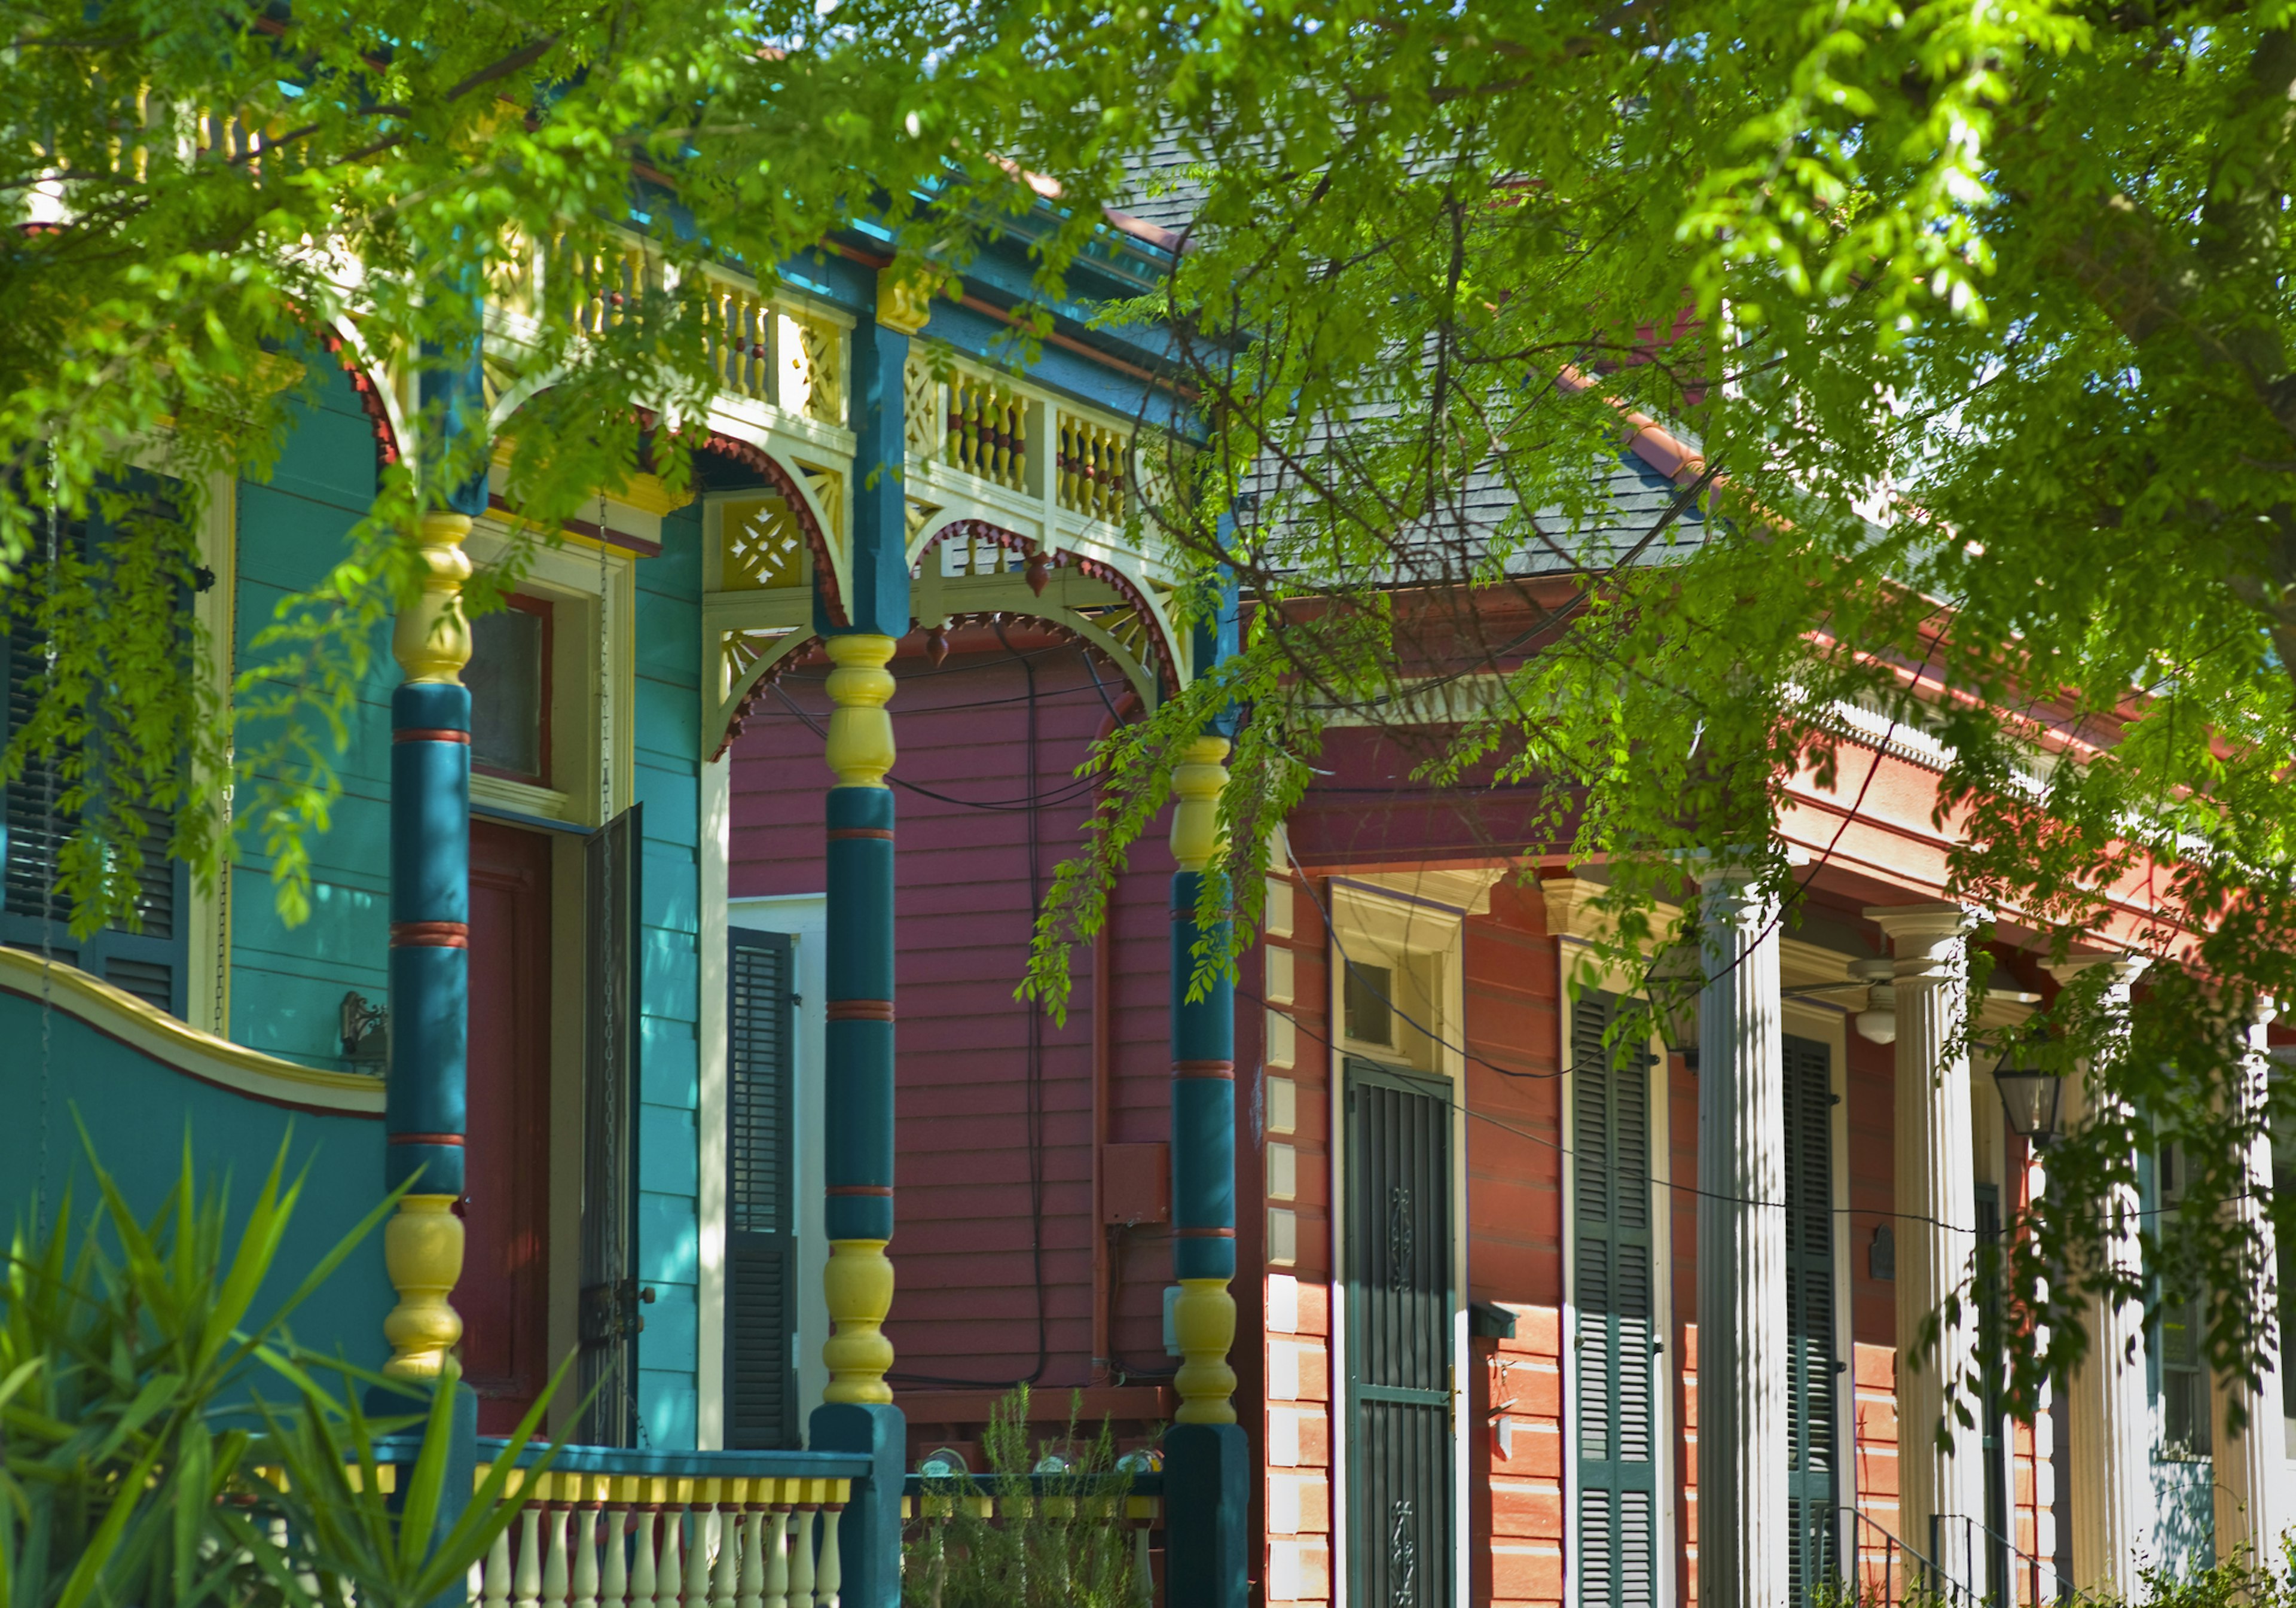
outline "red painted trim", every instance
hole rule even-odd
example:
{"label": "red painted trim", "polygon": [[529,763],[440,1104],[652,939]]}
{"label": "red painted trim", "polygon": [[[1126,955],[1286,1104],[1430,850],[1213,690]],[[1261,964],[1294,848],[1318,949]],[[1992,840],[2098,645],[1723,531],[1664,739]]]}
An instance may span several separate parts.
{"label": "red painted trim", "polygon": [[1173,1231],[1176,1237],[1189,1238],[1234,1239],[1237,1232],[1232,1227],[1176,1227]]}
{"label": "red painted trim", "polygon": [[890,1186],[856,1185],[832,1185],[825,1186],[825,1194],[832,1197],[858,1197],[891,1198],[894,1193]]}
{"label": "red painted trim", "polygon": [[469,744],[472,739],[468,732],[447,728],[405,728],[393,731],[392,739],[394,744],[416,742],[432,742]]}
{"label": "red painted trim", "polygon": [[889,829],[864,828],[836,828],[827,830],[826,836],[828,841],[853,840],[872,840],[890,841],[894,840],[894,832]]}
{"label": "red painted trim", "polygon": [[893,1002],[878,1000],[831,1000],[826,1004],[827,1021],[891,1021],[895,1019]]}
{"label": "red painted trim", "polygon": [[1180,1079],[1193,1079],[1234,1081],[1234,1062],[1225,1060],[1175,1061],[1172,1067],[1174,1077]]}
{"label": "red painted trim", "polygon": [[401,461],[403,453],[383,404],[381,386],[362,366],[346,340],[332,327],[323,324],[318,332],[323,349],[336,357],[359,397],[363,412],[368,416],[376,445],[377,472],[379,476],[384,469]]}
{"label": "red painted trim", "polygon": [[461,1134],[427,1133],[392,1133],[386,1136],[386,1144],[392,1145],[413,1144],[428,1144],[463,1148],[466,1144],[466,1136]]}
{"label": "red painted trim", "polygon": [[438,921],[398,923],[390,923],[390,948],[431,947],[458,948],[468,948],[469,930],[466,923]]}

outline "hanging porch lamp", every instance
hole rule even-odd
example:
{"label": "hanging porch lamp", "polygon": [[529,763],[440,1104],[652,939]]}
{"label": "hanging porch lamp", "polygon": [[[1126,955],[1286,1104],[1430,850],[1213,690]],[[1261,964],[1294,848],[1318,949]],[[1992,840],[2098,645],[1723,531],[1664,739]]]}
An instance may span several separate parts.
{"label": "hanging porch lamp", "polygon": [[2009,1128],[2026,1139],[2037,1151],[2045,1149],[2058,1137],[2062,1078],[2061,1072],[2022,1064],[2026,1041],[2012,1044],[1995,1068],[1994,1078],[2003,1102]]}
{"label": "hanging porch lamp", "polygon": [[1863,959],[1854,967],[1858,976],[1867,983],[1866,1006],[1853,1018],[1858,1034],[1878,1046],[1892,1044],[1898,1035],[1893,961],[1886,957]]}

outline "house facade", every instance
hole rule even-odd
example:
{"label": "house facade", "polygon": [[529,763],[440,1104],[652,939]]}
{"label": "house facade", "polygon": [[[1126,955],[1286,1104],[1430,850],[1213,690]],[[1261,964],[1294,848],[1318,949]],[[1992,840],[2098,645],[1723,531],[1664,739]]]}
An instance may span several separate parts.
{"label": "house facade", "polygon": [[[1992,1413],[1948,1449],[1932,1444],[1942,1378],[2003,1341],[1981,1311],[1922,1359],[1916,1329],[2046,1175],[1980,1066],[1951,1059],[1977,922],[1997,916],[1992,1027],[2045,1003],[2062,980],[2021,956],[2014,915],[1948,905],[1929,755],[1854,721],[1838,785],[1802,787],[1777,830],[1810,866],[1798,909],[1763,908],[1720,859],[1704,874],[1708,975],[1696,1045],[1619,1046],[1609,1028],[1640,979],[1587,972],[1603,881],[1523,840],[1503,791],[1430,792],[1380,733],[1348,730],[1285,833],[1266,922],[1235,984],[1190,998],[1184,961],[1226,742],[1208,734],[1182,776],[1171,840],[1137,851],[1061,1020],[1016,998],[1034,915],[1097,802],[1089,745],[1186,684],[1219,645],[1174,624],[1169,572],[1132,513],[1164,489],[1132,434],[1167,408],[1152,347],[1087,324],[1088,303],[1152,282],[1168,239],[1119,219],[1037,357],[1008,361],[1028,262],[1018,243],[927,301],[857,237],[762,283],[726,277],[721,393],[700,423],[690,490],[632,474],[537,552],[508,606],[460,637],[430,630],[461,563],[501,562],[519,527],[496,480],[424,527],[439,587],[374,653],[302,926],[283,925],[258,854],[209,890],[174,866],[152,873],[141,931],[74,938],[54,896],[60,789],[37,769],[9,785],[0,1013],[7,1175],[51,1198],[86,1169],[78,1133],[133,1191],[156,1191],[183,1148],[246,1179],[282,1147],[312,1168],[285,1264],[305,1266],[401,1181],[412,1193],[296,1325],[302,1338],[422,1378],[455,1350],[486,1435],[504,1431],[570,1354],[590,1403],[571,1430],[604,1474],[701,1482],[663,1556],[733,1557],[737,1514],[844,1509],[841,1600],[886,1608],[898,1598],[898,1474],[936,1450],[972,1461],[991,1401],[1026,1381],[1049,1432],[1071,1408],[1161,1454],[1164,1600],[1193,1604],[1776,1603],[1851,1571],[1897,1598],[1924,1573],[2023,1602],[2233,1552],[2293,1519],[2276,1385],[2239,1437],[2185,1328],[2099,1313],[2099,1359],[2030,1425]],[[260,628],[324,572],[390,461],[419,450],[407,382],[347,327],[310,355],[297,426],[267,480],[211,485],[197,613],[217,685],[264,665]],[[490,309],[483,416],[506,433],[530,389],[513,360],[554,266],[536,259],[532,291]],[[1683,455],[1645,431],[1612,476],[1622,513],[1669,492]],[[21,620],[8,640],[12,710],[37,693],[44,650]],[[563,1515],[656,1499],[581,1487]],[[2173,1158],[2157,1158],[2139,1210],[2173,1202]],[[567,316],[607,317],[603,287]]]}

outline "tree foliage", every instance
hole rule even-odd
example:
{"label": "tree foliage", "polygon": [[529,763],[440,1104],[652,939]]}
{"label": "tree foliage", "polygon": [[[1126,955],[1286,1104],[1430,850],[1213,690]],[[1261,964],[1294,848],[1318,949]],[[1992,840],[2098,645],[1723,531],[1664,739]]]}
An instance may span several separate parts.
{"label": "tree foliage", "polygon": [[[1531,847],[1607,864],[1619,936],[1595,964],[1696,941],[1687,853],[1748,857],[1793,921],[1830,856],[1793,866],[1772,831],[1817,785],[1857,800],[1872,780],[1874,727],[1936,755],[1950,892],[1996,916],[2020,986],[2077,949],[2133,945],[2152,959],[2132,1013],[2092,973],[2063,994],[2019,1054],[2060,1071],[2092,1068],[2086,1121],[2056,1149],[2013,1259],[2023,1317],[2048,1343],[2018,1349],[2017,1401],[2084,1353],[2090,1300],[2207,1300],[2211,1365],[2253,1380],[2272,1356],[2273,1284],[2259,1225],[2296,1221],[2250,1183],[2250,1157],[2287,1096],[2265,1091],[2248,1025],[2296,989],[2286,768],[2296,755],[2296,380],[2288,285],[2296,38],[2288,5],[1724,4],[1163,7],[1123,63],[1165,110],[1160,172],[1190,240],[1166,287],[1119,316],[1168,323],[1209,433],[1204,498],[1160,520],[1206,577],[1226,570],[1256,599],[1241,660],[1109,747],[1112,801],[1044,932],[1033,987],[1059,998],[1061,945],[1097,923],[1095,890],[1155,809],[1185,740],[1241,697],[1229,882],[1205,889],[1206,913],[1255,902],[1275,821],[1301,795],[1335,721],[1373,727],[1431,781],[1506,789]],[[2104,1241],[2145,1155],[2169,1143],[2187,1162],[2182,1209],[2142,1213],[2143,1267],[2112,1259]],[[1684,448],[1672,499],[1623,520],[1606,483],[1628,437],[1661,425]],[[2005,1053],[1970,1031],[1980,1078]]]}
{"label": "tree foliage", "polygon": [[[644,462],[678,476],[676,424],[709,381],[698,338],[706,260],[775,266],[849,225],[906,259],[960,265],[988,232],[1030,212],[1047,304],[1110,201],[1179,217],[1187,247],[1160,293],[1106,316],[1170,331],[1175,389],[1198,407],[1197,495],[1148,514],[1196,569],[1199,612],[1226,575],[1254,602],[1242,657],[1110,743],[1111,801],[1091,852],[1061,881],[1031,986],[1058,1000],[1066,941],[1095,927],[1107,874],[1155,814],[1185,741],[1226,710],[1237,726],[1229,876],[1206,879],[1206,915],[1252,914],[1273,822],[1300,796],[1335,718],[1380,726],[1433,778],[1509,789],[1546,844],[1609,864],[1623,959],[1650,930],[1690,850],[1749,856],[1791,912],[1816,871],[1789,866],[1771,829],[1808,780],[1857,791],[1868,771],[1844,711],[1861,709],[1939,752],[1953,891],[2001,915],[2034,958],[2059,957],[2132,910],[2153,964],[2133,1015],[2089,983],[2068,991],[2035,1055],[2094,1066],[2094,1116],[2057,1151],[2017,1259],[2020,1299],[2050,1341],[2021,1360],[2020,1398],[2081,1353],[2089,1298],[2209,1299],[2214,1364],[2255,1374],[2271,1302],[2244,1161],[2266,1125],[2245,1030],[2266,997],[2296,998],[2284,773],[2296,736],[2296,385],[2286,295],[2296,46],[2290,4],[1637,0],[1606,7],[1386,0],[668,4],[217,6],[122,3],[20,10],[1,62],[0,201],[21,225],[0,261],[0,560],[20,573],[52,506],[78,513],[136,443],[177,476],[179,526],[196,520],[207,472],[262,472],[294,398],[277,365],[348,330],[411,372],[469,340],[474,287],[522,240],[578,254],[642,226],[670,269],[597,337],[554,332],[518,361],[548,381],[514,421],[513,494],[545,525]],[[170,803],[179,851],[216,858],[213,796],[235,774],[256,790],[242,814],[294,899],[302,829],[324,821],[345,711],[406,569],[409,524],[471,465],[417,453],[315,589],[284,604],[240,692],[244,738],[174,764],[153,733],[222,727],[198,693],[122,680],[88,595],[36,599],[59,673],[141,741],[83,783]],[[2191,1159],[2185,1210],[2144,1218],[2154,1281],[2105,1255],[2101,1207],[2162,1141]],[[1661,423],[1695,453],[1666,505],[1622,527],[1602,480],[1636,418]],[[259,152],[184,135],[196,112],[266,130]],[[181,582],[192,549],[156,524],[143,570]],[[63,707],[11,750],[12,767],[62,729]]]}

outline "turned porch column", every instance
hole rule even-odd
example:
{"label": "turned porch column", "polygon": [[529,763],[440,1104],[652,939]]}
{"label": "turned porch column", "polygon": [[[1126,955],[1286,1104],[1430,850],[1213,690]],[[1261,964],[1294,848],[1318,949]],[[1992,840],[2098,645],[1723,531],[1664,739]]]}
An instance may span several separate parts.
{"label": "turned porch column", "polygon": [[1972,1546],[1964,1522],[1981,1522],[1985,1515],[1983,1458],[1975,1432],[1955,1425],[1942,1445],[1948,1381],[1967,1399],[1978,1387],[1975,1302],[1963,1300],[1958,1321],[1942,1326],[1934,1349],[1922,1354],[1922,1332],[1969,1276],[1976,1242],[1970,1063],[1964,1036],[1968,1007],[1966,940],[1976,914],[1956,903],[1869,908],[1865,913],[1892,941],[1896,956],[1895,1169],[1898,1452],[1901,1539],[1922,1553],[1931,1553],[1932,1519],[1938,1519],[1933,1561],[1953,1582],[1982,1591],[1983,1548]]}
{"label": "turned porch column", "polygon": [[[1204,879],[1226,848],[1217,814],[1234,727],[1233,711],[1225,711],[1185,750],[1173,773],[1170,844],[1177,868],[1170,887],[1171,1173],[1176,1337],[1184,1359],[1173,1382],[1181,1400],[1166,1439],[1166,1596],[1193,1608],[1246,1608],[1253,1570],[1250,1537],[1250,1447],[1232,1399],[1238,1382],[1229,1359],[1238,1320],[1231,1284],[1237,1273],[1235,1158],[1234,1005],[1233,983],[1220,968],[1194,991],[1199,942],[1225,962],[1231,937],[1227,920],[1200,923],[1197,901]],[[1229,579],[1214,617],[1197,625],[1190,642],[1193,673],[1201,677],[1236,651],[1237,614],[1235,585]],[[1250,1299],[1263,1299],[1256,1279]]]}
{"label": "turned porch column", "polygon": [[[2079,1592],[2107,1600],[2137,1601],[2142,1587],[2136,1571],[2140,1556],[2151,1552],[2154,1501],[2150,1468],[2152,1426],[2146,1380],[2143,1309],[2139,1302],[2115,1303],[2099,1296],[2088,1303],[2085,1321],[2090,1341],[2087,1354],[2067,1381],[2073,1584]],[[2114,1189],[2104,1204],[2110,1235],[2106,1252],[2112,1266],[2133,1274],[2141,1271],[2139,1201],[2133,1185]],[[2124,1025],[2133,987],[2147,964],[2142,956],[2082,956],[2048,969],[2065,986],[2091,965],[2109,967],[2103,1004]],[[2093,1067],[2084,1063],[2067,1077],[2065,1120],[2070,1124],[2117,1116],[2111,1097],[2098,1086]]]}
{"label": "turned porch column", "polygon": [[909,339],[930,317],[930,300],[919,285],[880,278],[877,318],[853,332],[851,362],[856,449],[848,589],[841,599],[816,589],[815,620],[833,668],[826,683],[832,707],[824,757],[837,780],[826,793],[824,1120],[824,1296],[833,1331],[822,1350],[831,1378],[808,1427],[812,1448],[865,1453],[874,1468],[841,1517],[838,1531],[844,1608],[895,1608],[900,1598],[901,1495],[906,1428],[886,1379],[895,1354],[882,1329],[895,1293],[894,1267],[886,1251],[895,1228],[895,805],[886,777],[897,757],[889,705],[896,683],[887,666],[911,622],[905,492],[904,378]]}
{"label": "turned porch column", "polygon": [[[2268,1209],[2275,1177],[2269,1128],[2259,1132],[2249,1148],[2246,1169],[2251,1194],[2230,1207],[2260,1243],[2261,1278],[2249,1297],[2265,1309],[2264,1330],[2273,1354],[2253,1394],[2238,1376],[2218,1373],[2213,1379],[2216,1556],[2221,1563],[2249,1555],[2255,1563],[2278,1568],[2281,1539],[2294,1521],[2288,1487],[2282,1380],[2287,1359],[2280,1354],[2271,1281],[2276,1276],[2275,1231]],[[2269,1065],[2266,1033],[2277,1008],[2267,1000],[2248,1030],[2250,1046],[2238,1096],[2259,1119],[2265,1108]],[[2234,1407],[2245,1407],[2247,1422],[2237,1430],[2232,1426]]]}
{"label": "turned porch column", "polygon": [[1784,1088],[1777,906],[1745,869],[1723,866],[1701,874],[1701,913],[1705,982],[1700,998],[1697,1244],[1698,1389],[1698,1599],[1702,1608],[1767,1608],[1789,1597],[1786,1250]]}
{"label": "turned porch column", "polygon": [[[449,1299],[463,1268],[464,1227],[453,1209],[465,1192],[468,1017],[470,694],[459,678],[472,652],[461,594],[473,570],[462,545],[488,503],[487,422],[480,341],[476,331],[453,357],[427,349],[421,392],[437,438],[423,444],[426,491],[442,505],[423,514],[415,543],[416,572],[394,619],[392,652],[406,678],[392,694],[390,820],[389,1027],[386,1072],[386,1188],[407,1187],[382,1235],[386,1270],[399,1300],[383,1324],[392,1354],[381,1371],[395,1379],[427,1382],[442,1377],[464,1328]],[[470,298],[475,326],[478,291],[469,283],[455,288]]]}

